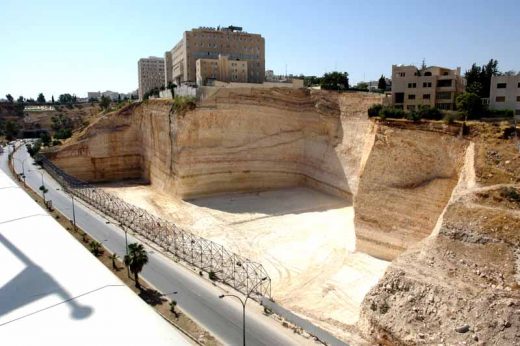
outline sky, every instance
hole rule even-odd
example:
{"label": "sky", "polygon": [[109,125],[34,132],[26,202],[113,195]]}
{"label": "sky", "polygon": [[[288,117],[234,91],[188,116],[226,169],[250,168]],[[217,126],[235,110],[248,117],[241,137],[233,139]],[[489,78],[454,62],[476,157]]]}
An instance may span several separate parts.
{"label": "sky", "polygon": [[348,72],[352,83],[377,79],[383,74],[390,77],[392,64],[421,64],[424,58],[427,65],[436,65],[454,68],[460,66],[464,72],[474,63],[481,65],[493,58],[498,60],[500,71],[520,70],[520,0],[514,0],[281,0],[232,1],[164,0],[74,0],[0,0],[0,99],[9,92],[16,98],[21,95],[34,98],[42,91],[47,98],[64,93],[85,97],[87,92],[108,90],[127,92],[137,89],[137,62],[140,57],[162,56],[180,40],[184,31],[201,26],[211,27],[236,25],[251,33],[259,33],[265,38],[266,52],[266,69],[273,69],[276,74],[318,75],[335,70]]}

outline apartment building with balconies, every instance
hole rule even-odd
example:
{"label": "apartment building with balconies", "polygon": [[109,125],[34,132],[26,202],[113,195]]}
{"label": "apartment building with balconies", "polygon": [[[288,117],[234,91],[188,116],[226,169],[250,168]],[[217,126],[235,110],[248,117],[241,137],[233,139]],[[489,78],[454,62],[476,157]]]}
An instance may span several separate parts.
{"label": "apartment building with balconies", "polygon": [[510,75],[492,76],[491,81],[489,105],[490,109],[499,110],[513,110],[516,116],[520,116],[520,74],[518,75]]}
{"label": "apartment building with balconies", "polygon": [[435,107],[444,110],[454,110],[456,96],[464,91],[465,85],[464,79],[461,75],[461,68],[453,69],[435,66],[431,66],[420,69],[412,65],[392,65],[392,106],[410,111],[416,110],[421,106]]}
{"label": "apartment building with balconies", "polygon": [[172,82],[178,85],[185,83],[195,83],[197,80],[197,60],[203,59],[199,65],[207,65],[206,60],[219,60],[219,56],[227,56],[230,61],[245,61],[247,64],[247,78],[246,82],[253,83],[263,83],[265,74],[265,41],[262,35],[243,32],[241,27],[230,26],[223,28],[207,28],[203,27],[184,32],[183,37],[171,50],[165,53],[166,70],[165,75],[165,84]]}
{"label": "apartment building with balconies", "polygon": [[141,101],[145,93],[157,87],[157,88],[162,86],[165,80],[165,59],[158,57],[151,57],[147,58],[143,58],[138,61],[138,96]]}

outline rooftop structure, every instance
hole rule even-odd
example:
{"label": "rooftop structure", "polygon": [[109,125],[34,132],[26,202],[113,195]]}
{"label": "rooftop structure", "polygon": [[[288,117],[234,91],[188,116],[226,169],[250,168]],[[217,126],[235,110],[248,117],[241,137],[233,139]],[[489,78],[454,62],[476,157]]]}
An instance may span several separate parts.
{"label": "rooftop structure", "polygon": [[94,343],[124,345],[191,345],[187,338],[168,323],[106,268],[56,221],[4,173],[0,170],[0,187],[2,194],[0,201],[0,260],[2,264],[0,275],[0,337],[3,345],[90,345]]}
{"label": "rooftop structure", "polygon": [[392,103],[395,107],[407,110],[416,110],[420,106],[427,106],[434,107],[445,110],[455,110],[455,99],[458,94],[464,91],[464,80],[462,76],[460,67],[453,69],[435,66],[430,66],[423,69],[420,69],[412,65],[405,66],[399,65],[392,65]]}
{"label": "rooftop structure", "polygon": [[172,82],[178,85],[182,83],[195,83],[197,79],[197,75],[196,68],[198,59],[211,59],[218,60],[220,55],[227,56],[229,60],[238,60],[247,62],[247,82],[252,83],[261,83],[264,81],[265,69],[265,40],[261,35],[243,32],[241,27],[231,26],[224,28],[214,28],[202,27],[184,32],[183,37],[171,50],[165,53],[165,84]]}

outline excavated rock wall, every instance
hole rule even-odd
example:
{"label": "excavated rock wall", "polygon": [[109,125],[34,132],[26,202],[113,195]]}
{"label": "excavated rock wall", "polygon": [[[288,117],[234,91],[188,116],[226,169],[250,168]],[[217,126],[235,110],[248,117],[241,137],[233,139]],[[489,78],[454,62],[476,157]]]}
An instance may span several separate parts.
{"label": "excavated rock wall", "polygon": [[138,178],[148,180],[153,186],[183,198],[226,192],[261,190],[301,185],[309,185],[349,199],[356,190],[364,145],[373,138],[372,125],[366,118],[366,109],[372,104],[380,101],[378,96],[358,94],[339,95],[334,93],[284,89],[227,88],[220,90],[202,103],[194,110],[178,114],[172,111],[172,104],[168,101],[151,101],[105,116],[63,146],[59,152],[49,154],[51,159],[69,173],[82,179],[94,182]]}
{"label": "excavated rock wall", "polygon": [[223,88],[198,104],[196,109],[185,112],[173,112],[172,101],[152,100],[106,115],[69,141],[57,152],[51,154],[51,159],[69,173],[82,179],[94,182],[140,178],[149,181],[153,187],[182,198],[188,198],[219,193],[262,190],[302,185],[308,185],[348,199],[355,198],[357,249],[382,259],[393,259],[407,247],[429,235],[456,184],[466,142],[456,138],[454,129],[441,125],[417,125],[404,122],[380,123],[369,121],[366,114],[369,106],[380,101],[380,96],[360,93],[339,94],[330,92],[287,89]]}
{"label": "excavated rock wall", "polygon": [[446,205],[457,182],[467,142],[452,135],[449,128],[438,128],[436,132],[429,128],[400,128],[398,123],[378,126],[373,146],[360,179],[359,189],[355,199],[355,219],[357,243],[357,249],[379,258],[391,260],[407,248],[430,234],[439,216]]}

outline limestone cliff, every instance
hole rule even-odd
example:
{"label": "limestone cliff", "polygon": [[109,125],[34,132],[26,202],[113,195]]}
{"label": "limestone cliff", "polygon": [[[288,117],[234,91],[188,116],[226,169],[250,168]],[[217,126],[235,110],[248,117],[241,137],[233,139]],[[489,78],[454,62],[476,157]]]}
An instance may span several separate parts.
{"label": "limestone cliff", "polygon": [[365,112],[369,105],[379,101],[379,96],[352,94],[343,98],[337,94],[324,92],[312,93],[306,90],[241,88],[237,89],[222,89],[198,105],[196,109],[180,115],[172,111],[172,103],[168,101],[149,101],[105,116],[63,146],[62,150],[49,154],[53,161],[69,173],[82,179],[94,182],[136,178],[148,180],[152,185],[182,198],[186,198],[223,192],[261,190],[307,184],[349,199],[357,187],[363,144],[370,139],[371,124],[366,120]]}
{"label": "limestone cliff", "polygon": [[467,150],[464,171],[450,202],[430,237],[412,247],[393,262],[382,279],[365,297],[359,325],[365,336],[375,343],[387,345],[444,344],[450,345],[463,344],[518,345],[520,338],[520,186],[520,156],[509,128],[477,123],[472,125],[470,137],[474,142]]}
{"label": "limestone cliff", "polygon": [[411,245],[428,236],[449,199],[458,179],[463,156],[467,142],[452,135],[458,129],[440,125],[436,128],[415,125],[403,128],[403,124],[395,122],[390,124],[378,124],[374,144],[364,168],[355,202],[357,249],[380,258],[391,260]]}

